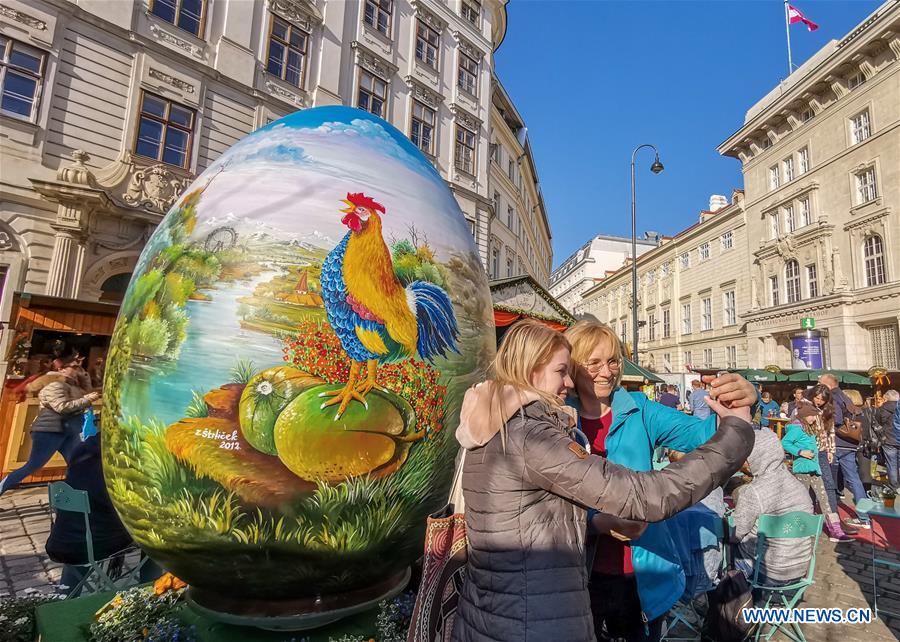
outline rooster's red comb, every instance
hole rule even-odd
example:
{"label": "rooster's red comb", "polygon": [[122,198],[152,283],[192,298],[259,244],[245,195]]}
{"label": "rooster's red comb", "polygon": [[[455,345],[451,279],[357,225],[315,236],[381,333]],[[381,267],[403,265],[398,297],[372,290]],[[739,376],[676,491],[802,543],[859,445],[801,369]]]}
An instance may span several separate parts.
{"label": "rooster's red comb", "polygon": [[381,213],[385,213],[385,207],[378,202],[362,193],[348,193],[346,200],[358,207],[365,207],[375,211],[380,211]]}

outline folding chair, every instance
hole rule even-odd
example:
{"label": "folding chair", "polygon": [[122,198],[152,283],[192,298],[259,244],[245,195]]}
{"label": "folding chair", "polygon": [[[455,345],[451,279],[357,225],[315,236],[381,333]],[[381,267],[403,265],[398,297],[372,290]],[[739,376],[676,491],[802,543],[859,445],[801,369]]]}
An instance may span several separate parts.
{"label": "folding chair", "polygon": [[51,482],[49,486],[49,503],[52,509],[83,514],[85,529],[85,543],[88,560],[86,564],[69,565],[81,568],[86,572],[76,586],[70,588],[67,598],[78,596],[84,590],[89,593],[128,587],[137,584],[140,570],[148,558],[142,556],[141,560],[133,569],[121,570],[115,574],[111,568],[128,553],[138,549],[134,546],[130,546],[108,557],[99,560],[95,558],[89,515],[90,511],[89,495],[86,491],[74,489],[65,482]]}
{"label": "folding chair", "polygon": [[[767,598],[761,608],[778,608],[793,609],[801,600],[807,588],[813,584],[817,546],[824,519],[824,515],[813,515],[798,511],[777,516],[773,515],[760,515],[757,524],[757,542],[753,577],[750,583],[754,591],[762,592]],[[788,585],[775,587],[761,583],[759,576],[763,563],[766,541],[771,538],[790,539],[798,539],[812,537],[812,551],[806,576]],[[770,640],[779,629],[789,638],[795,642],[807,642],[798,622],[776,623],[758,626],[753,640]],[[762,632],[768,626],[767,633]]]}

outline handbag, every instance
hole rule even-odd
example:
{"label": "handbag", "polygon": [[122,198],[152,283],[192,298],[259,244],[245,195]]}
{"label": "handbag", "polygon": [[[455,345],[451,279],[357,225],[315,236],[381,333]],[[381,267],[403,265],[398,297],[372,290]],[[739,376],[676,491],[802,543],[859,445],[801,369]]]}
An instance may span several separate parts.
{"label": "handbag", "polygon": [[461,484],[466,452],[464,448],[455,474],[448,504],[442,509],[427,518],[421,583],[419,587],[407,637],[407,642],[450,642],[459,596],[465,582],[467,555],[467,543],[464,514],[465,510]]}
{"label": "handbag", "polygon": [[835,434],[843,439],[859,444],[862,439],[862,425],[860,421],[848,417],[845,423],[835,428]]}
{"label": "handbag", "polygon": [[740,570],[732,569],[727,572],[716,588],[707,593],[709,606],[703,632],[707,638],[721,642],[739,642],[750,637],[756,625],[746,623],[742,616],[742,610],[753,606],[752,589],[745,575]]}

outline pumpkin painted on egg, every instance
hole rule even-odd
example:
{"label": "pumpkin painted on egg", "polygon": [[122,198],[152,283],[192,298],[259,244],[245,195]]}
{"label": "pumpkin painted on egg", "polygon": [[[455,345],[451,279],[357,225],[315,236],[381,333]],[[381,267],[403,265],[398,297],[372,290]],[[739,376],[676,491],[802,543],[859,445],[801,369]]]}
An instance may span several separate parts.
{"label": "pumpkin painted on egg", "polygon": [[165,568],[189,584],[188,595],[199,607],[236,617],[278,616],[313,619],[339,607],[360,605],[400,589],[408,565],[420,556],[426,516],[445,504],[458,447],[454,438],[463,391],[484,377],[493,352],[494,328],[488,285],[467,224],[453,195],[429,161],[397,129],[368,113],[344,107],[324,107],[294,113],[245,137],[202,173],[173,206],[142,251],[123,302],[110,347],[104,391],[104,468],[111,499],[135,541]]}

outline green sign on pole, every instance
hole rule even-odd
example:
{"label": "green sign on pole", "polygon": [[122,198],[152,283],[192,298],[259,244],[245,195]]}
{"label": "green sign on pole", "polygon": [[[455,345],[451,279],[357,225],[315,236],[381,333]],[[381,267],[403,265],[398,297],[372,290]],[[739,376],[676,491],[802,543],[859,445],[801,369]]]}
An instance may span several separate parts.
{"label": "green sign on pole", "polygon": [[811,317],[804,317],[801,321],[801,328],[806,330],[810,330],[815,328],[815,319]]}

